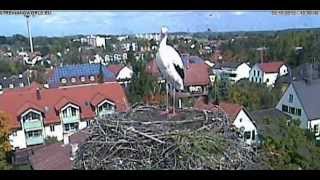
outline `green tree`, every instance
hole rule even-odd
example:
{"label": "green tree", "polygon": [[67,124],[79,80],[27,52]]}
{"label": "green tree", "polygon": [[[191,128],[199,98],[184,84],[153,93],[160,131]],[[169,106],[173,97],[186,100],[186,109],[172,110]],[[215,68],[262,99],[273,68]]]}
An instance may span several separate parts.
{"label": "green tree", "polygon": [[11,167],[8,162],[7,159],[8,154],[11,150],[11,146],[9,142],[9,137],[10,133],[9,122],[10,118],[7,113],[0,111],[0,170],[4,170],[12,168]]}

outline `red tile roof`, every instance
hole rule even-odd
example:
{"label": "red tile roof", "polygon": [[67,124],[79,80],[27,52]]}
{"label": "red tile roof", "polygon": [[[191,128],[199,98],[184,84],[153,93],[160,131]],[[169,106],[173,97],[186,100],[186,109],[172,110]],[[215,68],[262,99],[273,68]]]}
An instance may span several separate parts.
{"label": "red tile roof", "polygon": [[108,70],[112,72],[116,77],[117,75],[124,67],[122,65],[116,64],[111,64],[113,65],[109,65],[107,68]]}
{"label": "red tile roof", "polygon": [[156,63],[155,59],[152,60],[147,63],[146,70],[146,72],[155,77],[160,77],[161,75],[158,67]]}
{"label": "red tile roof", "polygon": [[264,72],[267,73],[278,73],[280,69],[281,66],[285,64],[281,61],[277,61],[279,62],[271,62],[263,63],[259,64],[260,69]]}
{"label": "red tile roof", "polygon": [[68,97],[63,96],[55,105],[55,107],[54,105],[55,109],[57,112],[68,104],[70,103],[74,105],[79,106],[76,104],[80,104],[80,103]]}
{"label": "red tile roof", "polygon": [[96,106],[103,101],[109,98],[106,97],[106,96],[100,93],[97,94],[92,98],[91,103],[93,106]]}
{"label": "red tile roof", "polygon": [[215,105],[211,103],[206,104],[203,98],[198,98],[195,103],[194,106],[194,108],[201,110],[216,111],[218,111],[222,109],[227,115],[231,121],[234,121],[238,114],[244,107],[240,105],[232,103],[226,102],[220,102],[219,105]]}
{"label": "red tile roof", "polygon": [[219,105],[226,113],[230,119],[230,120],[234,121],[237,116],[239,112],[243,109],[243,105],[242,107],[241,105],[227,102],[220,102]]}
{"label": "red tile roof", "polygon": [[34,153],[30,158],[33,169],[38,170],[72,170],[72,161],[70,160],[71,154],[71,146],[69,145],[64,145],[59,143],[57,144],[51,144],[43,147],[34,151]]}
{"label": "red tile roof", "polygon": [[[35,87],[22,88],[18,90],[6,91],[0,96],[0,110],[8,113],[10,118],[10,127],[13,129],[20,128],[21,126],[19,119],[20,113],[26,109],[21,110],[21,107],[31,108],[33,104],[37,105],[32,108],[40,108],[44,113],[45,124],[60,123],[59,115],[56,112],[55,107],[62,107],[65,102],[69,100],[79,106],[81,111],[81,119],[87,119],[95,117],[95,112],[92,108],[90,104],[93,99],[97,94],[101,94],[111,101],[115,103],[117,111],[124,112],[129,109],[129,105],[124,91],[122,87],[119,83],[115,82],[110,82],[102,84],[94,84],[82,86],[77,86],[61,88],[43,89],[40,90],[40,94],[41,98],[37,99],[36,91]],[[67,98],[64,100],[60,100],[64,98],[63,97]],[[45,111],[45,107],[47,107],[47,111]]]}
{"label": "red tile roof", "polygon": [[185,86],[198,85],[208,85],[210,81],[209,80],[209,69],[207,65],[205,64],[189,64],[187,68],[185,73],[186,75],[184,80]]}

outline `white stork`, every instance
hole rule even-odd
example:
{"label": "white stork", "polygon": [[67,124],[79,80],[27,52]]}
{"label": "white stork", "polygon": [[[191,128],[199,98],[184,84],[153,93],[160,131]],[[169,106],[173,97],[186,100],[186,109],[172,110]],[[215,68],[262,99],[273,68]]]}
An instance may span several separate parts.
{"label": "white stork", "polygon": [[173,116],[175,113],[175,91],[177,90],[181,90],[181,92],[184,88],[183,80],[184,78],[184,68],[182,60],[180,56],[176,50],[172,47],[166,44],[167,40],[167,36],[168,30],[166,27],[162,27],[160,32],[161,36],[161,40],[159,48],[156,57],[156,63],[162,75],[166,82],[167,100],[167,113],[169,110],[168,111],[169,102],[168,98],[169,84],[170,84],[173,96]]}

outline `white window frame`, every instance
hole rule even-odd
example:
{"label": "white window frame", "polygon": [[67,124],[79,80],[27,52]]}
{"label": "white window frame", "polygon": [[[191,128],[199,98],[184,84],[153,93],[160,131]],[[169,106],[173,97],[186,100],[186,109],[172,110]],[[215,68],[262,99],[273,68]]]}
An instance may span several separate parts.
{"label": "white window frame", "polygon": [[67,79],[65,78],[61,78],[60,82],[63,84],[66,84],[67,83]]}
{"label": "white window frame", "polygon": [[72,77],[71,80],[72,83],[76,83],[76,81],[77,81],[75,77]]}
{"label": "white window frame", "polygon": [[95,81],[95,79],[96,79],[94,75],[90,75],[92,76],[89,76],[89,80],[91,81]]}
{"label": "white window frame", "polygon": [[81,76],[80,79],[81,82],[85,82],[86,79],[85,76]]}

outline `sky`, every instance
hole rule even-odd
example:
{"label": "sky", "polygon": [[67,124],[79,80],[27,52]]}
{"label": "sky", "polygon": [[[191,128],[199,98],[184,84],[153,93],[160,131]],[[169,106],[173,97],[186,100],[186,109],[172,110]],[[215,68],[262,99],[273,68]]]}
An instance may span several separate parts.
{"label": "sky", "polygon": [[[271,11],[54,11],[49,15],[42,15],[31,17],[31,31],[33,36],[62,36],[82,34],[116,34],[114,35],[125,34],[159,32],[162,25],[168,26],[169,32],[200,32],[207,31],[209,27],[213,31],[219,32],[238,31],[279,30],[293,28],[311,28],[320,27],[320,17],[313,15],[295,16],[273,15]],[[21,34],[27,36],[27,29],[26,20],[23,15],[2,15],[0,18],[0,35],[10,36],[14,34]]]}

